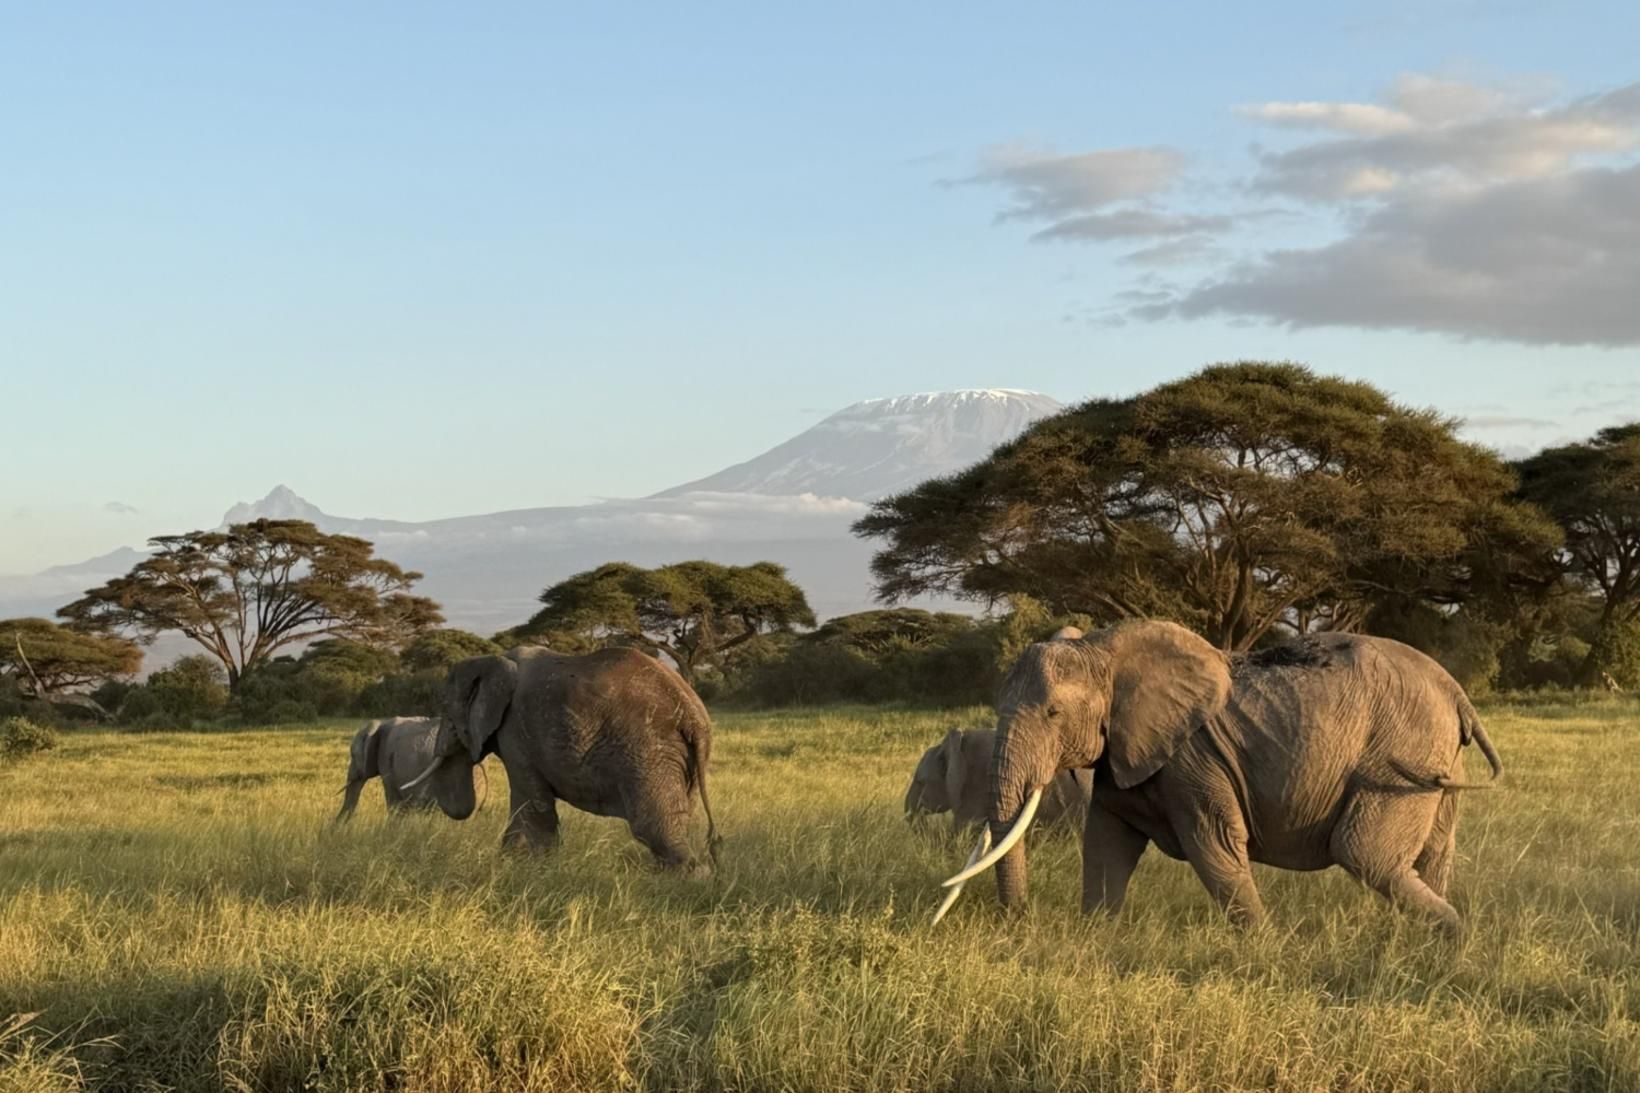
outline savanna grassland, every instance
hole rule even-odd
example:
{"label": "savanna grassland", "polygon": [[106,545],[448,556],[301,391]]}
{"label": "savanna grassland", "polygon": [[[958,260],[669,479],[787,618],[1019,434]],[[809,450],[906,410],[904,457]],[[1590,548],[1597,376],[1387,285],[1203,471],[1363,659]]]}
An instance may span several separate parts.
{"label": "savanna grassland", "polygon": [[1507,788],[1466,797],[1454,896],[1471,929],[1454,942],[1391,910],[1344,875],[1258,872],[1273,926],[1243,937],[1218,917],[1186,865],[1147,854],[1119,920],[1086,920],[1076,913],[1079,856],[1072,838],[1045,835],[1034,844],[1030,911],[1004,919],[984,878],[937,929],[927,919],[968,848],[943,837],[943,822],[914,834],[900,816],[900,797],[918,753],[958,719],[949,714],[875,710],[718,715],[711,789],[726,843],[713,881],[658,874],[619,822],[564,810],[566,845],[547,860],[500,855],[505,775],[492,759],[487,807],[465,824],[430,815],[389,821],[373,786],[352,825],[329,830],[353,724],[212,733],[67,732],[58,750],[0,769],[0,1089],[448,1090],[638,1088],[649,1089],[1640,1089],[1640,704],[1618,701],[1483,709],[1508,768]]}

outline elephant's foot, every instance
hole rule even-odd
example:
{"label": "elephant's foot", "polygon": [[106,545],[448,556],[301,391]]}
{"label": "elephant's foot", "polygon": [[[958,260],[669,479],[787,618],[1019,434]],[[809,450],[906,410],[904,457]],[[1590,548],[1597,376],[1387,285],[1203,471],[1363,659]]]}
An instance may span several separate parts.
{"label": "elephant's foot", "polygon": [[1461,917],[1448,901],[1434,891],[1412,869],[1408,868],[1395,874],[1382,883],[1371,885],[1396,905],[1415,912],[1429,920],[1450,938],[1462,937],[1463,923]]}

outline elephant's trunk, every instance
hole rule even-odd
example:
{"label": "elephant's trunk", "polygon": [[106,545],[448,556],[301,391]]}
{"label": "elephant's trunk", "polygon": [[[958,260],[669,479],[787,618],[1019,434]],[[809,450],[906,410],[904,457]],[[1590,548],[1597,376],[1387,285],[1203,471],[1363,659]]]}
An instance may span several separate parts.
{"label": "elephant's trunk", "polygon": [[341,822],[350,819],[357,805],[364,783],[364,779],[350,778],[344,789],[344,798],[340,809],[333,822]]}
{"label": "elephant's trunk", "polygon": [[[993,840],[999,843],[1014,829],[1033,791],[1041,791],[1049,785],[1055,772],[1037,770],[1038,765],[1015,731],[1000,736],[993,759],[992,781],[988,813],[988,821]],[[998,901],[1005,907],[1012,908],[1022,906],[1027,894],[1027,857],[1024,842],[1021,838],[996,864]]]}
{"label": "elephant's trunk", "polygon": [[[1020,840],[996,865],[997,894],[1000,904],[1006,908],[1022,907],[1027,894],[1027,859],[1024,841]],[[994,841],[999,841],[1012,829],[1019,815],[1023,795],[1022,786],[1017,784],[1007,788],[994,800],[990,811],[989,826]]]}
{"label": "elephant's trunk", "polygon": [[920,810],[921,798],[921,785],[915,778],[908,788],[904,801],[904,812],[907,819],[911,821]]}

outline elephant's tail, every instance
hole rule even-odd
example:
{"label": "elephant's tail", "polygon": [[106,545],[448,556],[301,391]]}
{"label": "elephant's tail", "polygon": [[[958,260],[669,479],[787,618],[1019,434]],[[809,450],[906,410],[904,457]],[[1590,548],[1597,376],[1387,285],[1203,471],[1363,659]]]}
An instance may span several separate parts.
{"label": "elephant's tail", "polygon": [[1473,741],[1486,759],[1492,772],[1491,781],[1496,782],[1501,776],[1503,772],[1501,761],[1472,704],[1460,690],[1458,697],[1458,709],[1462,743],[1467,744]]}
{"label": "elephant's tail", "polygon": [[702,746],[702,737],[697,733],[688,733],[685,737],[708,826],[707,837],[707,846],[709,857],[715,869],[718,863],[718,848],[722,838],[717,832],[709,798],[707,783],[707,768],[708,762],[707,749]]}

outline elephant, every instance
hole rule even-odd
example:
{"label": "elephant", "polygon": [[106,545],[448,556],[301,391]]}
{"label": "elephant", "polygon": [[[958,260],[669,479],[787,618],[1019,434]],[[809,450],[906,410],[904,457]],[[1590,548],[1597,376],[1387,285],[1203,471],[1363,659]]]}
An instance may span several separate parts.
{"label": "elephant", "polygon": [[719,840],[706,791],[712,724],[703,703],[679,675],[655,659],[628,648],[609,648],[576,657],[525,645],[502,655],[481,656],[456,663],[448,672],[443,693],[444,712],[428,767],[405,788],[426,782],[440,808],[453,819],[465,819],[474,808],[470,769],[490,753],[498,754],[507,773],[511,795],[509,819],[503,837],[503,847],[547,851],[559,842],[558,801],[594,814],[625,818],[634,837],[665,867],[698,870],[686,838],[693,792],[698,788],[708,827],[707,851],[715,863]]}
{"label": "elephant", "polygon": [[397,717],[368,722],[353,736],[343,804],[335,820],[341,821],[351,817],[365,783],[372,778],[381,776],[387,808],[390,812],[431,808],[435,802],[424,785],[405,791],[400,785],[426,766],[432,755],[438,720],[425,717]]}
{"label": "elephant", "polygon": [[[950,813],[953,833],[986,821],[990,765],[996,732],[989,728],[962,729],[953,727],[941,742],[925,751],[914,772],[903,803],[908,820],[926,814]],[[1040,822],[1050,825],[1080,824],[1092,790],[1092,772],[1078,769],[1060,771],[1048,786],[1038,816]]]}
{"label": "elephant", "polygon": [[1321,632],[1249,654],[1228,655],[1180,625],[1155,621],[1130,621],[1075,639],[1030,646],[1011,669],[1001,689],[987,813],[988,825],[966,867],[948,881],[942,916],[968,879],[995,865],[1000,904],[1016,908],[1026,896],[1026,856],[1020,840],[1053,776],[1063,769],[1091,768],[1096,778],[1083,833],[1082,909],[1087,912],[1120,910],[1133,869],[1149,845],[1190,864],[1217,904],[1240,926],[1257,925],[1265,915],[1248,863],[1311,871],[1338,865],[1384,897],[1455,933],[1462,921],[1446,898],[1453,865],[1459,791],[1476,787],[1463,780],[1461,747],[1475,743],[1492,770],[1490,786],[1502,775],[1502,763],[1466,694],[1446,671],[1424,654],[1388,638]]}

